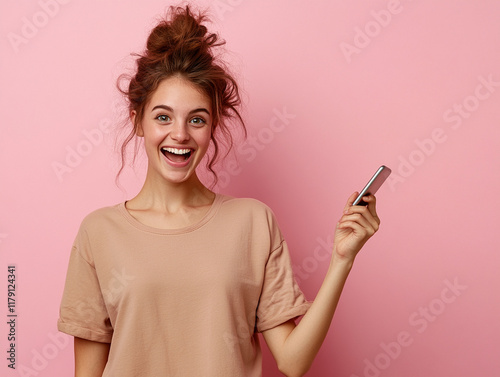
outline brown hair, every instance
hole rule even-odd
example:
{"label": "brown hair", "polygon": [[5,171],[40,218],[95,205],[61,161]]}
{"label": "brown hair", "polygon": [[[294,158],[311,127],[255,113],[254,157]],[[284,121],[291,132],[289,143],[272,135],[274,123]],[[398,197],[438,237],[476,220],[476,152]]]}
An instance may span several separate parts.
{"label": "brown hair", "polygon": [[[121,145],[121,166],[117,175],[117,180],[125,166],[127,146],[134,138],[148,102],[161,81],[175,75],[181,76],[196,85],[212,102],[212,129],[213,155],[207,160],[207,168],[214,176],[216,184],[217,176],[213,168],[219,154],[220,148],[219,141],[216,136],[220,133],[225,139],[228,154],[233,144],[233,139],[227,122],[234,119],[241,125],[246,137],[246,130],[244,122],[238,110],[241,104],[238,85],[223,63],[212,52],[212,48],[224,45],[225,41],[220,39],[217,34],[209,33],[202,23],[208,20],[206,15],[200,12],[196,15],[192,13],[189,6],[184,7],[170,6],[166,17],[156,25],[148,37],[146,49],[142,55],[136,54],[136,73],[131,77],[125,74],[119,76],[117,84],[118,89],[127,99],[129,112],[136,111],[136,117],[132,129]],[[120,85],[123,80],[128,80],[128,89],[123,89]]]}

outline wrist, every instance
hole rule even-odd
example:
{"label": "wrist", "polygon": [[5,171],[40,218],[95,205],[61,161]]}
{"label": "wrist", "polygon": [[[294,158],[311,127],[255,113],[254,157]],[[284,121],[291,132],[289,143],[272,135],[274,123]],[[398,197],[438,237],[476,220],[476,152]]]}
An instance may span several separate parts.
{"label": "wrist", "polygon": [[351,253],[339,252],[335,243],[333,246],[331,260],[332,264],[349,265],[352,267],[353,264],[357,253]]}
{"label": "wrist", "polygon": [[333,254],[330,262],[329,271],[343,271],[347,273],[349,273],[353,266],[355,257],[351,257],[353,258],[340,256],[338,254],[334,253]]}

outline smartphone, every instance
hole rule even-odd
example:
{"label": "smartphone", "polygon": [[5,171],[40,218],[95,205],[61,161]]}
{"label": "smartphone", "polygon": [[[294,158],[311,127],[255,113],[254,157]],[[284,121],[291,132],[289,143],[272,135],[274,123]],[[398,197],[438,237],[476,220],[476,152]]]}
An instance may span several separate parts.
{"label": "smartphone", "polygon": [[383,165],[376,171],[376,172],[373,176],[365,186],[353,203],[353,205],[365,205],[369,204],[362,200],[363,196],[369,195],[370,194],[374,195],[391,173],[391,169]]}

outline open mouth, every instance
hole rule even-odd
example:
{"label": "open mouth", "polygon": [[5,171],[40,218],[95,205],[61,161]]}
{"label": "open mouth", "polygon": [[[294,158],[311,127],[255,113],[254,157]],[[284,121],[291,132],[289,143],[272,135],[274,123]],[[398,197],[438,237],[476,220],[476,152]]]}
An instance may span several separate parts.
{"label": "open mouth", "polygon": [[193,151],[192,149],[180,149],[168,147],[163,147],[162,146],[161,151],[170,161],[177,162],[183,162],[188,160],[191,155]]}

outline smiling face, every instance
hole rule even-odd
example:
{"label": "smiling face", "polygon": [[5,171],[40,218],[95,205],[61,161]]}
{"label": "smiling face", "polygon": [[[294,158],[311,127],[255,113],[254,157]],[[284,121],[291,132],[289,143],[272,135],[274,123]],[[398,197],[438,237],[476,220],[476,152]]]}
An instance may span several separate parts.
{"label": "smiling face", "polygon": [[[137,127],[137,135],[143,137],[148,160],[148,176],[152,174],[152,178],[160,178],[173,183],[183,183],[196,178],[195,170],[205,154],[210,143],[212,126],[211,105],[211,100],[190,82],[181,77],[173,76],[161,82],[144,110],[143,116]],[[132,111],[132,120],[135,121],[135,113]]]}

